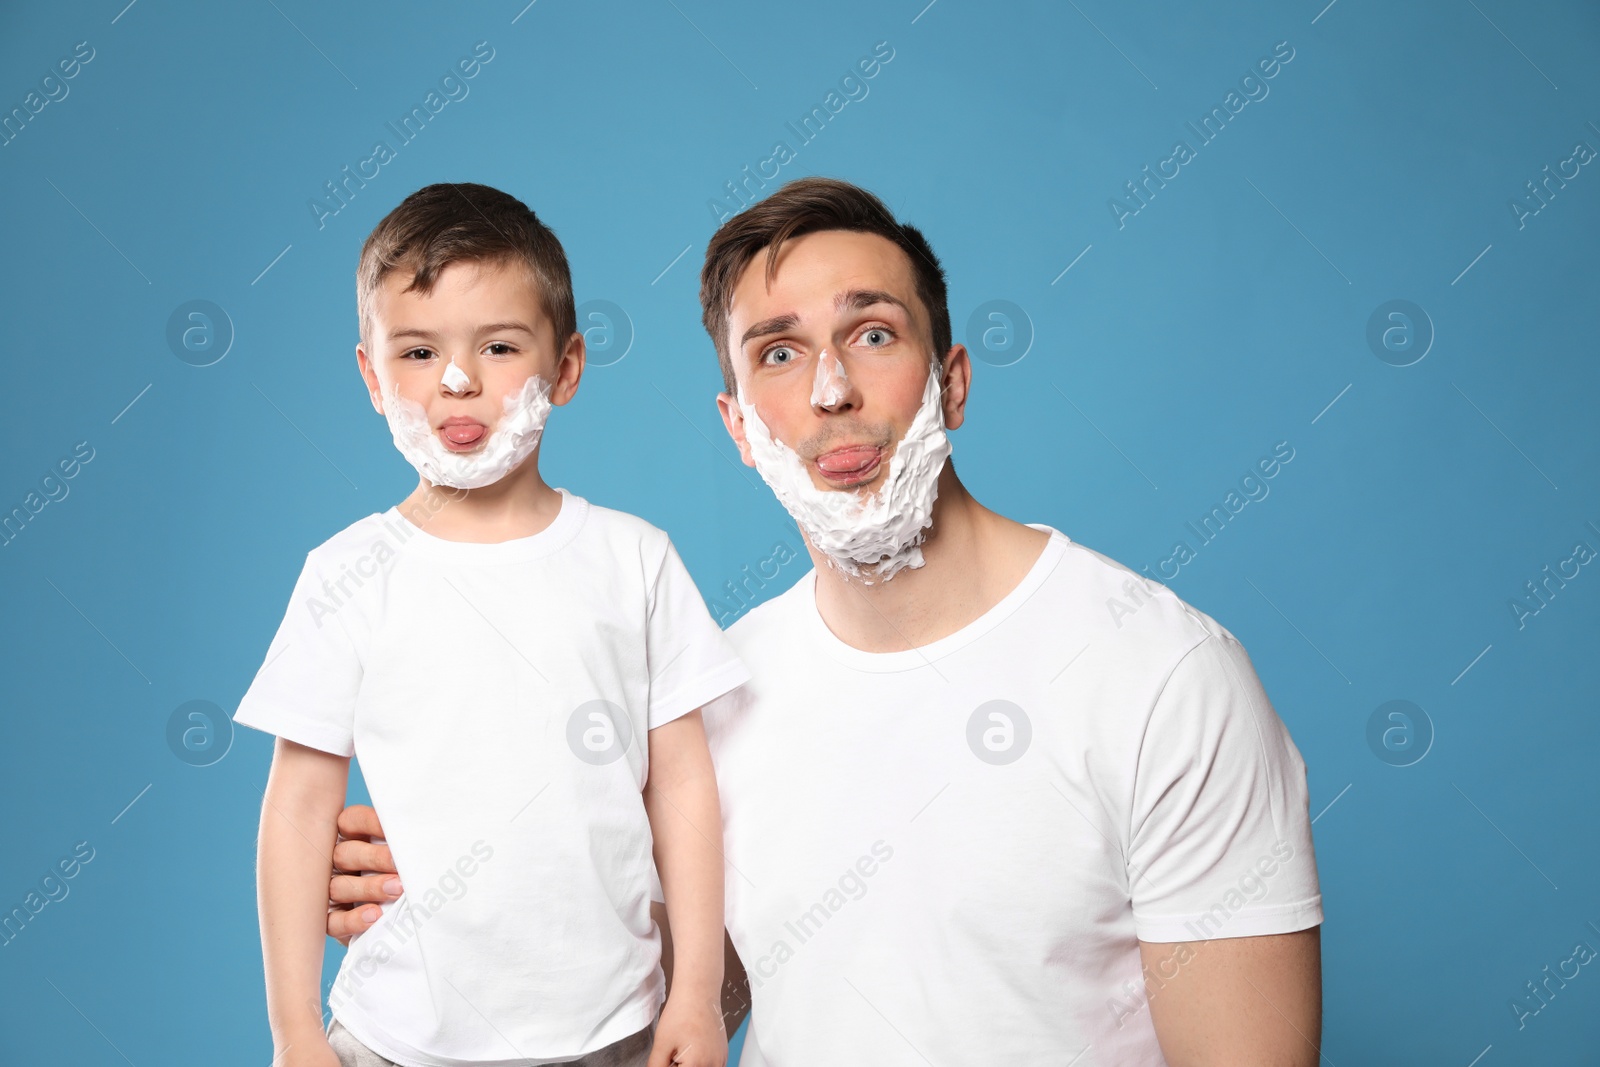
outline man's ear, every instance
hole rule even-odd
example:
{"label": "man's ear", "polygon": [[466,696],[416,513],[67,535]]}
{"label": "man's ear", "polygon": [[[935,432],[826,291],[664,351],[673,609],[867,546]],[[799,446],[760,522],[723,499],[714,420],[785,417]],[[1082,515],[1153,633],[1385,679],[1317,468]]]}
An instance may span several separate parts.
{"label": "man's ear", "polygon": [[945,357],[941,385],[941,402],[946,430],[954,430],[960,427],[964,421],[964,413],[969,394],[972,367],[969,354],[964,345],[954,343]]}
{"label": "man's ear", "polygon": [[586,343],[583,333],[575,331],[568,339],[557,366],[556,379],[552,384],[551,403],[558,406],[565,405],[575,396],[586,362]]}
{"label": "man's ear", "polygon": [[372,405],[379,414],[385,414],[382,404],[381,389],[371,360],[364,348],[364,343],[358,341],[356,349],[358,369],[366,385]]}
{"label": "man's ear", "polygon": [[717,405],[726,430],[730,437],[735,443],[746,466],[755,467],[745,434],[744,417],[733,395],[727,392],[721,392],[716,399]]}

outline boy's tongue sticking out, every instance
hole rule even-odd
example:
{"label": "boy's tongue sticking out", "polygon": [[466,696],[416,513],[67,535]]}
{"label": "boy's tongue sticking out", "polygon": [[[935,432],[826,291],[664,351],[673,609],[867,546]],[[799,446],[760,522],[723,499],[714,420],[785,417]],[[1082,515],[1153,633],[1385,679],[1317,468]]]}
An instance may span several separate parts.
{"label": "boy's tongue sticking out", "polygon": [[446,446],[453,451],[468,451],[477,446],[488,431],[487,427],[477,420],[464,416],[453,416],[442,423],[440,433]]}

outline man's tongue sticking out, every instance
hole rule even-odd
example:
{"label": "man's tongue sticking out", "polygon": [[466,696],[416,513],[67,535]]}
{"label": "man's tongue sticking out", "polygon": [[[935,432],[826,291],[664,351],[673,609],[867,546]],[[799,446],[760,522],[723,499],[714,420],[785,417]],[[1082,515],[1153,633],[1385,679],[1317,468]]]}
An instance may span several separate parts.
{"label": "man's tongue sticking out", "polygon": [[878,467],[882,452],[878,447],[870,445],[854,445],[834,449],[818,456],[815,463],[828,481],[838,483],[855,483],[869,478]]}

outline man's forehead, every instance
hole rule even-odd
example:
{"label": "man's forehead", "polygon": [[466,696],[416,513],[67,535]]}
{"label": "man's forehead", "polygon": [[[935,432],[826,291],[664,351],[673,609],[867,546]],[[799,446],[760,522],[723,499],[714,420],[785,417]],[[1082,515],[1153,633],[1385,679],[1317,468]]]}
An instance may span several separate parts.
{"label": "man's forehead", "polygon": [[915,299],[915,280],[906,252],[879,235],[839,231],[824,231],[788,240],[780,251],[774,272],[768,276],[768,249],[759,250],[746,266],[732,292],[731,317],[748,321],[780,314],[802,318],[824,308],[840,313],[883,303],[899,306],[911,315]]}

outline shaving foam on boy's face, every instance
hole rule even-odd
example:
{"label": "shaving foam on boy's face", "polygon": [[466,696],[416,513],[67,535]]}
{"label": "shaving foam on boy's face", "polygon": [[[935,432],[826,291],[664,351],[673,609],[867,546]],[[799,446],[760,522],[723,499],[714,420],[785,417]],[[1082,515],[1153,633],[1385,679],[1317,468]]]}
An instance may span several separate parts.
{"label": "shaving foam on boy's face", "polygon": [[533,374],[517,389],[503,397],[501,416],[492,428],[470,419],[448,419],[436,432],[423,405],[402,395],[397,381],[390,383],[385,393],[384,412],[396,447],[422,477],[433,484],[468,489],[481,488],[499,481],[523,463],[538,446],[550,408],[551,383]]}
{"label": "shaving foam on boy's face", "polygon": [[[775,439],[741,388],[737,400],[743,419],[745,438],[758,473],[805,532],[809,541],[837,570],[866,584],[890,580],[903,569],[923,566],[921,546],[931,522],[939,475],[952,449],[943,422],[938,365],[929,360],[920,407],[890,456],[887,473],[876,490],[855,489],[851,481],[870,482],[884,446],[858,442],[820,452],[809,464],[793,448]],[[840,403],[849,384],[839,360],[822,351],[814,377],[811,404],[825,408]],[[823,478],[839,483],[837,488],[818,489],[811,474],[814,463]],[[867,463],[858,474],[849,464]]]}
{"label": "shaving foam on boy's face", "polygon": [[397,448],[426,481],[436,485],[473,490],[496,483],[523,464],[536,451],[552,404],[570,397],[570,385],[557,394],[564,358],[550,328],[538,291],[525,271],[505,262],[462,260],[445,265],[427,291],[415,288],[410,267],[399,268],[385,278],[372,299],[371,335],[377,343],[362,354],[375,404],[384,415]]}
{"label": "shaving foam on boy's face", "polygon": [[465,391],[470,384],[470,377],[458,366],[453,356],[440,383],[443,387],[453,393],[459,394]]}

